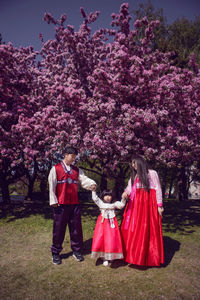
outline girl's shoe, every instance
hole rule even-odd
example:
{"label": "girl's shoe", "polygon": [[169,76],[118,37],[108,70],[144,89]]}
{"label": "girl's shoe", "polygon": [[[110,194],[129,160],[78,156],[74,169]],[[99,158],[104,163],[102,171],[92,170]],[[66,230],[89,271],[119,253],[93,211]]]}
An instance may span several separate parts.
{"label": "girl's shoe", "polygon": [[108,262],[109,264],[108,260],[104,260],[103,264],[104,266],[108,266]]}

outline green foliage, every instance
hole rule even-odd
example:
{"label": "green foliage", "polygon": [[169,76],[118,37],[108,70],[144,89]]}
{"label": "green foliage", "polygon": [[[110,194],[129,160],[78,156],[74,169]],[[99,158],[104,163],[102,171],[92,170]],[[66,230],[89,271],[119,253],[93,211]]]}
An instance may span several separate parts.
{"label": "green foliage", "polygon": [[174,21],[170,26],[169,24],[168,33],[168,45],[167,49],[176,53],[175,64],[180,67],[182,68],[187,67],[190,55],[193,53],[195,54],[197,63],[200,64],[200,17],[195,17],[197,18],[193,21],[194,20],[189,20],[183,17],[182,19],[178,19]]}
{"label": "green foliage", "polygon": [[[133,11],[134,17],[135,20],[140,19],[146,16],[147,17],[149,21],[158,20],[160,21],[160,23],[154,31],[154,34],[155,38],[152,44],[152,47],[154,50],[157,49],[164,51],[166,51],[167,45],[167,40],[168,28],[167,21],[163,14],[163,9],[161,8],[157,10],[156,11],[150,0],[148,0],[145,5],[144,3],[139,4],[139,8]],[[143,36],[145,32],[141,31],[141,35]]]}
{"label": "green foliage", "polygon": [[[154,33],[155,37],[155,41],[152,45],[153,50],[158,49],[164,52],[172,52],[174,59],[174,65],[183,68],[188,67],[188,64],[190,56],[193,52],[195,54],[197,63],[200,65],[200,16],[198,16],[193,20],[189,20],[184,17],[180,19],[175,20],[172,24],[168,24],[166,17],[164,17],[162,7],[156,11],[150,0],[148,0],[146,4],[140,4],[138,9],[134,10],[134,16],[135,20],[140,19],[146,16],[149,20],[153,20],[158,19],[160,22]],[[141,36],[145,33],[141,31]]]}

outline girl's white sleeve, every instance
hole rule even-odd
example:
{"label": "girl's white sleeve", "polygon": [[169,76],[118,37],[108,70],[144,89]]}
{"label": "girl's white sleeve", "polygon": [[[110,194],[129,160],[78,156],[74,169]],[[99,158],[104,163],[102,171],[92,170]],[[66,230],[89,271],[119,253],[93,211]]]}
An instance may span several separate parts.
{"label": "girl's white sleeve", "polygon": [[120,209],[124,208],[124,207],[126,203],[126,199],[122,199],[121,201],[117,201],[113,203],[115,206],[115,208]]}
{"label": "girl's white sleeve", "polygon": [[92,189],[91,188],[91,185],[96,185],[96,182],[85,175],[83,171],[80,168],[79,171],[79,180],[81,184],[82,187],[88,190]]}
{"label": "girl's white sleeve", "polygon": [[58,200],[56,194],[57,179],[55,167],[52,167],[49,174],[48,178],[49,186],[49,201],[50,205],[57,204],[58,202]]}

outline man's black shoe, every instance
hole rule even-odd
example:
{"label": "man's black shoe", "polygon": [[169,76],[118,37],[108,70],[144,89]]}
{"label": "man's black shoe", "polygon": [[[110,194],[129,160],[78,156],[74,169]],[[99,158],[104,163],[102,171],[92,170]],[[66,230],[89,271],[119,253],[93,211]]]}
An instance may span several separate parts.
{"label": "man's black shoe", "polygon": [[80,262],[85,260],[84,259],[84,258],[80,252],[73,252],[73,256],[76,260]]}
{"label": "man's black shoe", "polygon": [[52,253],[52,259],[53,263],[57,265],[61,264],[61,259],[59,254]]}

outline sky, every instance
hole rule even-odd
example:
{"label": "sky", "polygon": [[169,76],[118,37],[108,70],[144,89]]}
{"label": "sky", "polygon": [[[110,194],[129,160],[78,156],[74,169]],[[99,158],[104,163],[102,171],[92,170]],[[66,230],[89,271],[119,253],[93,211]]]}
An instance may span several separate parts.
{"label": "sky", "polygon": [[[58,18],[64,13],[68,16],[65,24],[72,24],[77,30],[82,21],[80,11],[80,7],[84,7],[85,11],[88,13],[96,10],[100,11],[100,15],[97,21],[92,25],[92,29],[95,30],[104,27],[109,27],[111,20],[110,16],[112,12],[118,13],[121,4],[128,1],[130,8],[130,12],[138,8],[139,3],[146,3],[148,0],[129,0],[131,1],[121,0],[68,0],[0,0],[0,32],[4,42],[12,42],[15,47],[21,47],[33,46],[35,50],[39,50],[41,47],[41,42],[39,39],[39,34],[42,33],[45,41],[54,37],[54,30],[53,25],[48,25],[43,19],[45,12],[51,13],[53,17]],[[192,21],[197,15],[200,15],[200,0],[151,0],[151,2],[156,9],[163,8],[163,13],[166,18],[168,23],[172,23],[175,19],[185,17]]]}

